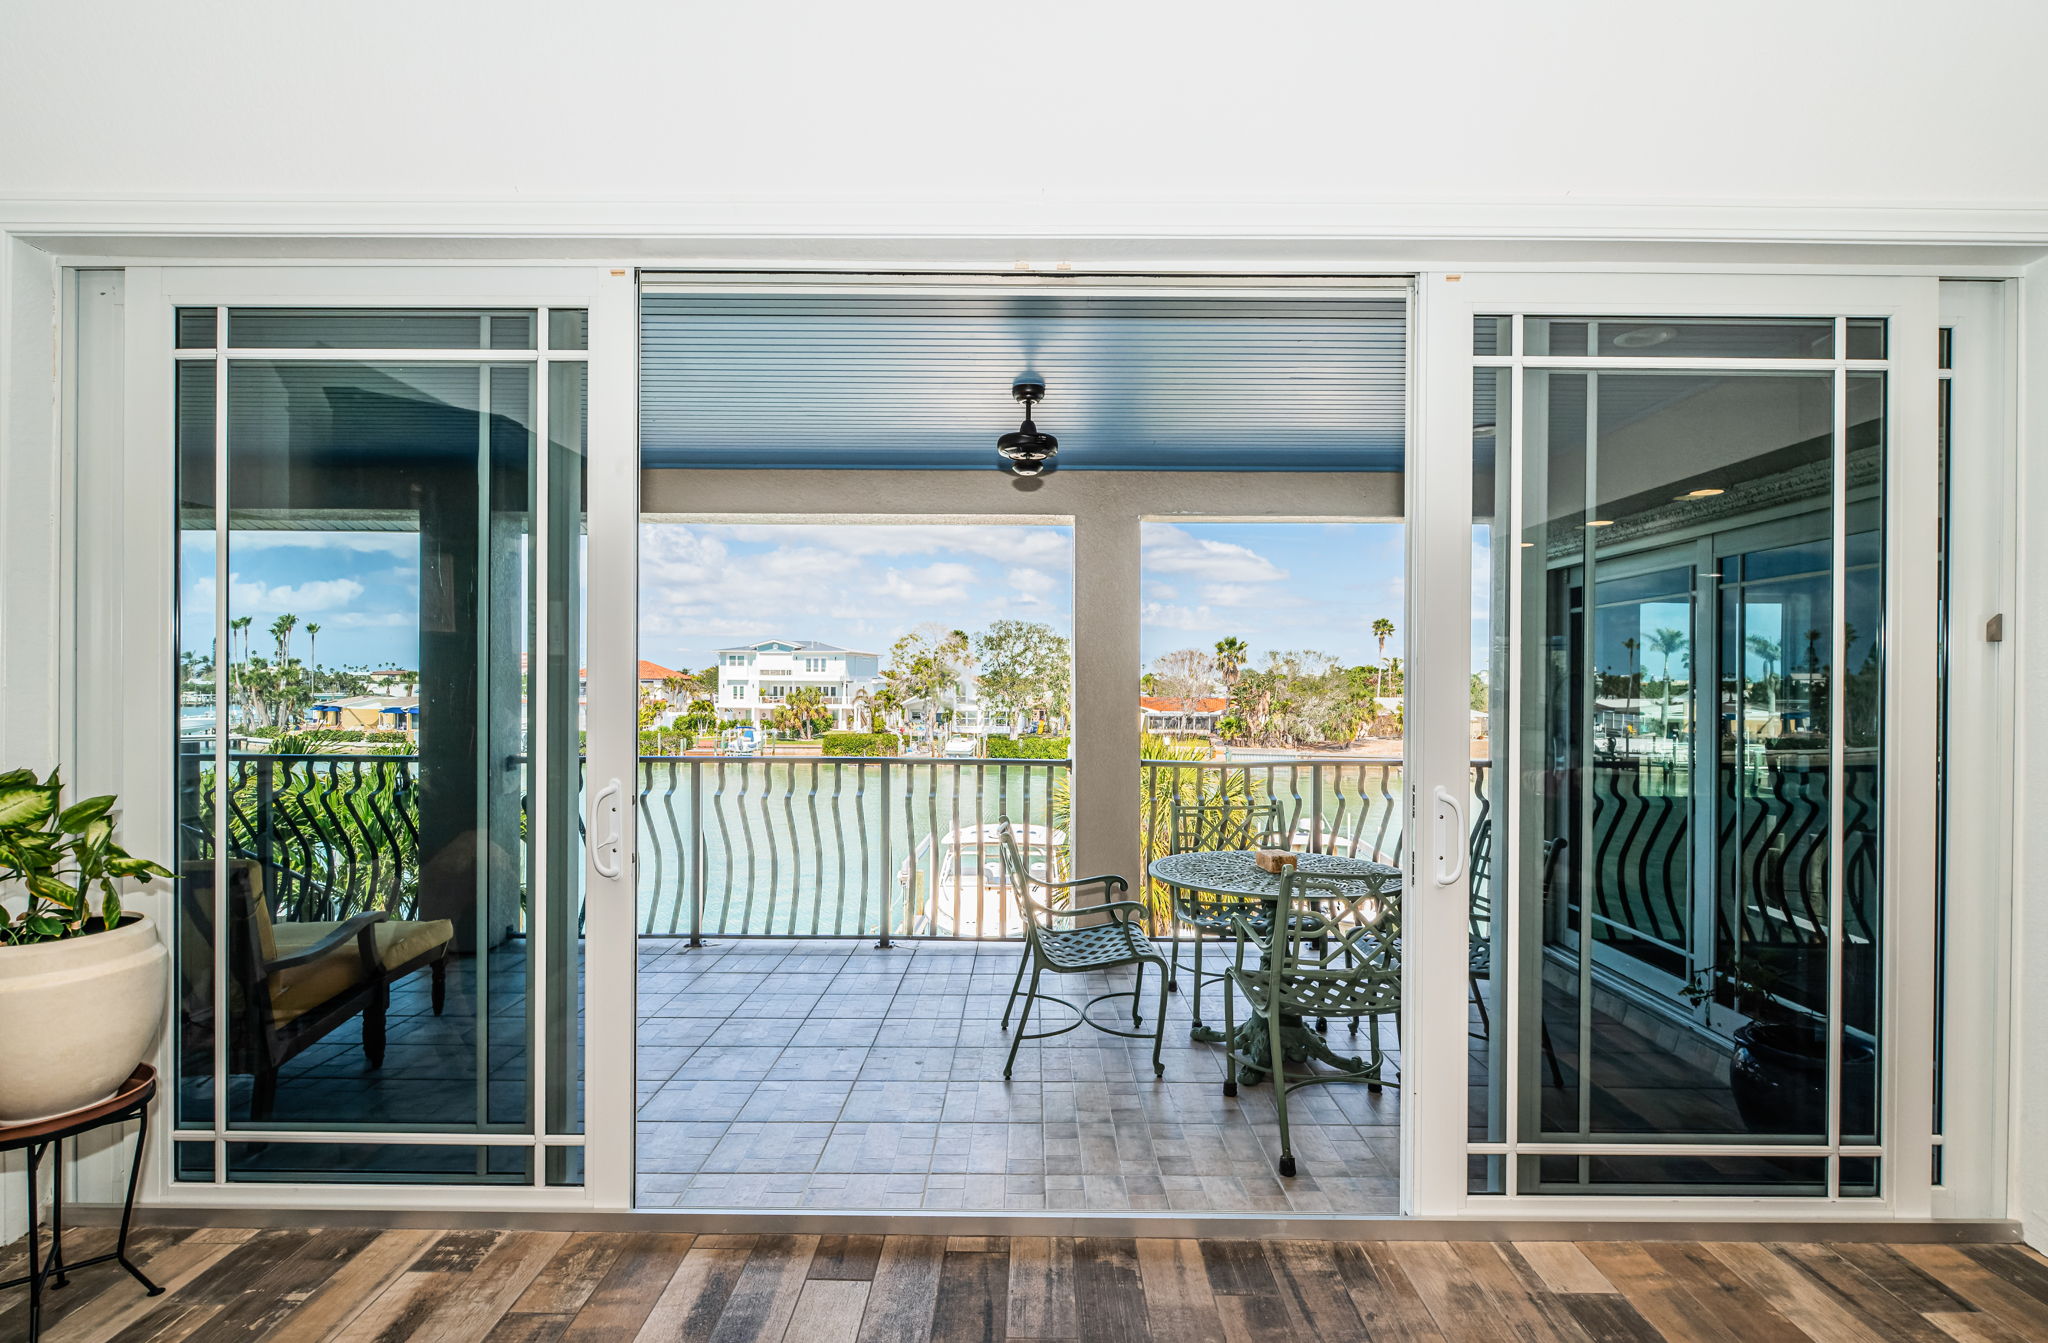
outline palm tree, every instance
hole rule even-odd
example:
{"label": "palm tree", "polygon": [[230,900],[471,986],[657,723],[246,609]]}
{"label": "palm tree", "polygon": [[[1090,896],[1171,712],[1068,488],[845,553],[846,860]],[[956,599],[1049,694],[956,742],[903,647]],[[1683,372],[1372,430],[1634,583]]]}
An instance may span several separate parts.
{"label": "palm tree", "polygon": [[1397,630],[1390,618],[1381,617],[1372,621],[1371,632],[1376,641],[1381,668],[1376,668],[1375,687],[1375,699],[1382,697],[1385,689],[1384,683],[1385,645]]}
{"label": "palm tree", "polygon": [[231,664],[243,660],[246,656],[246,649],[239,654],[234,646],[234,636],[241,634],[246,645],[246,632],[253,622],[253,617],[244,616],[232,619],[229,623],[231,639],[228,655]]}
{"label": "palm tree", "polygon": [[1668,720],[1671,692],[1671,676],[1670,671],[1672,658],[1686,648],[1687,640],[1683,632],[1676,629],[1665,628],[1655,631],[1650,637],[1650,649],[1661,656],[1663,672],[1663,689],[1659,723],[1660,735],[1668,734]]}
{"label": "palm tree", "polygon": [[316,671],[318,667],[317,652],[317,636],[322,627],[318,622],[308,622],[305,627],[309,640],[308,664]]}
{"label": "palm tree", "polygon": [[289,612],[279,616],[273,623],[269,630],[276,641],[278,658],[281,663],[288,658],[290,637],[298,622],[297,617]]}
{"label": "palm tree", "polygon": [[1243,639],[1232,636],[1219,640],[1215,645],[1216,664],[1227,693],[1236,682],[1248,655],[1248,647]]}
{"label": "palm tree", "polygon": [[1750,635],[1746,642],[1747,650],[1765,664],[1764,684],[1767,711],[1774,719],[1777,714],[1777,694],[1774,676],[1777,663],[1781,655],[1781,648],[1779,644],[1760,635]]}

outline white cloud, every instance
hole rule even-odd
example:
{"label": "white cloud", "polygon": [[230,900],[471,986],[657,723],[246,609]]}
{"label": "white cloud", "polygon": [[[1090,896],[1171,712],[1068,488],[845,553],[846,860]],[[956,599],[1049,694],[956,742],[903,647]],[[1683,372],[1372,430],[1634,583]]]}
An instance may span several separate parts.
{"label": "white cloud", "polygon": [[[986,524],[897,525],[893,524],[820,523],[816,524],[726,524],[692,525],[687,529],[709,536],[753,543],[768,542],[821,549],[844,555],[890,557],[965,553],[1012,563],[1021,562],[1071,568],[1071,530],[1063,527]],[[642,530],[682,530],[671,524],[653,524]]]}
{"label": "white cloud", "polygon": [[1201,592],[1202,599],[1206,604],[1226,608],[1250,608],[1267,609],[1302,605],[1301,598],[1287,591],[1241,583],[1213,583],[1204,585]]}
{"label": "white cloud", "polygon": [[1180,591],[1176,586],[1161,582],[1148,581],[1143,583],[1143,592],[1146,598],[1162,601],[1174,601],[1179,599]]}
{"label": "white cloud", "polygon": [[1060,584],[1060,580],[1041,569],[1026,567],[1012,570],[1007,575],[1008,584],[1016,593],[1040,596],[1053,592]]}
{"label": "white cloud", "polygon": [[[311,580],[300,584],[273,586],[260,581],[245,580],[237,573],[231,575],[230,614],[253,615],[290,612],[301,615],[327,611],[346,606],[364,593],[364,585],[352,579]],[[214,594],[213,578],[204,576],[192,584],[193,600],[210,608]]]}
{"label": "white cloud", "polygon": [[890,568],[885,571],[876,596],[913,606],[965,606],[972,600],[970,588],[976,577],[974,570],[967,566],[955,563],[938,563],[919,569],[906,571]]}
{"label": "white cloud", "polygon": [[1150,572],[1180,574],[1226,582],[1259,583],[1284,580],[1289,572],[1244,545],[1197,537],[1179,526],[1155,522],[1144,528],[1143,565]]}
{"label": "white cloud", "polygon": [[1212,633],[1218,623],[1214,612],[1206,606],[1193,607],[1153,602],[1148,602],[1141,607],[1141,624],[1155,628],[1202,633]]}

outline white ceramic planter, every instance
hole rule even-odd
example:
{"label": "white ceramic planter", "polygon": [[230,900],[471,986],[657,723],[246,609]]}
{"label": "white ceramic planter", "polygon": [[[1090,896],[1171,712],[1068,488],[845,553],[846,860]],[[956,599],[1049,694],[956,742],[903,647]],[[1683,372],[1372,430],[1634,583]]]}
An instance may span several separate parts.
{"label": "white ceramic planter", "polygon": [[168,954],[150,917],[122,921],[116,929],[63,940],[22,946],[0,946],[0,1124],[13,1124],[60,1114],[110,1096],[137,1066],[154,1052],[164,1010]]}

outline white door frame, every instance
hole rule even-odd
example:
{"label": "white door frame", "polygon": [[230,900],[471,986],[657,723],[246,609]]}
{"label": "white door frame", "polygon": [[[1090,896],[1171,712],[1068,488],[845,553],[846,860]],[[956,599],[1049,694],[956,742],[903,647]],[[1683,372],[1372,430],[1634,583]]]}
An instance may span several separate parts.
{"label": "white door frame", "polygon": [[[1413,1145],[1417,1215],[1517,1218],[1664,1216],[1750,1220],[1918,1218],[1930,1215],[1931,1090],[1927,1073],[1933,1045],[1934,975],[1925,932],[1933,926],[1932,826],[1900,818],[1904,802],[1931,797],[1935,741],[1925,706],[1935,702],[1934,571],[1936,282],[1932,277],[1507,273],[1425,275],[1421,284],[1422,415],[1411,465],[1421,476],[1413,522],[1420,547],[1411,589],[1423,610],[1431,656],[1464,656],[1471,634],[1472,372],[1481,366],[1525,366],[1518,322],[1513,353],[1483,360],[1472,353],[1474,318],[1482,314],[1622,316],[1861,316],[1889,318],[1888,365],[1844,361],[1838,324],[1836,361],[1800,361],[1810,371],[1883,366],[1889,371],[1886,480],[1886,829],[1882,841],[1885,898],[1881,1084],[1883,1198],[1614,1197],[1475,1195],[1466,1192],[1466,1156],[1550,1151],[1516,1139],[1515,1068],[1508,1068],[1507,1142],[1468,1142],[1464,1075],[1410,1098],[1403,1139]],[[1404,932],[1418,940],[1422,1028],[1458,1032],[1426,1043],[1435,1058],[1463,1054],[1467,881],[1460,871],[1454,881],[1432,881],[1406,911]],[[1463,728],[1463,706],[1446,699],[1421,706],[1408,724],[1426,783],[1452,777],[1449,743]],[[1516,841],[1513,817],[1499,817],[1493,868],[1497,884],[1508,879]],[[1497,893],[1493,909],[1507,921],[1509,946],[1517,945],[1517,899]],[[1491,724],[1495,741],[1513,741],[1520,697],[1512,697],[1509,725]],[[1516,993],[1494,1027],[1517,1039]],[[1697,1145],[1630,1144],[1628,1152],[1700,1151]],[[1703,362],[1645,358],[1644,368],[1701,367]],[[1511,438],[1519,460],[1522,404],[1517,397]],[[1572,367],[1594,362],[1550,357],[1545,366]]]}

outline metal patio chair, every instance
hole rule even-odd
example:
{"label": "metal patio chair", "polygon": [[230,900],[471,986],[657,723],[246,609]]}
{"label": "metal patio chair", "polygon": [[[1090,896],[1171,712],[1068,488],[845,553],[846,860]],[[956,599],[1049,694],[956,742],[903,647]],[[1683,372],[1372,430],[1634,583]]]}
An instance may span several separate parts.
{"label": "metal patio chair", "polygon": [[[1279,802],[1273,799],[1261,804],[1242,799],[1172,803],[1169,853],[1243,850],[1264,847],[1289,847]],[[1192,1032],[1206,1032],[1202,1016],[1203,985],[1223,982],[1224,971],[1204,971],[1204,942],[1225,940],[1235,935],[1233,916],[1241,913],[1260,919],[1268,907],[1264,902],[1170,886],[1169,896],[1174,922],[1193,930]],[[1177,930],[1173,938],[1169,987],[1178,993],[1182,938]]]}
{"label": "metal patio chair", "polygon": [[[1469,981],[1471,1001],[1480,1019],[1480,1032],[1473,1038],[1490,1039],[1491,1025],[1483,982],[1493,978],[1491,847],[1491,822],[1476,827],[1472,837],[1469,869],[1471,896],[1469,908]],[[1563,836],[1547,840],[1543,846],[1542,878],[1546,908],[1555,868],[1568,842]],[[1547,1024],[1539,1018],[1540,1043],[1553,1086],[1563,1088],[1564,1079]]]}
{"label": "metal patio chair", "polygon": [[[1373,1088],[1399,1085],[1384,1076],[1386,1061],[1379,1030],[1380,1017],[1394,1017],[1398,1037],[1401,988],[1399,896],[1383,892],[1385,883],[1399,882],[1397,875],[1341,883],[1299,876],[1292,870],[1281,873],[1281,889],[1271,916],[1262,920],[1240,913],[1234,917],[1235,955],[1225,975],[1246,1000],[1251,1013],[1245,1040],[1238,1037],[1235,994],[1225,992],[1227,1073],[1224,1095],[1236,1095],[1240,1069],[1271,1074],[1281,1143],[1278,1173],[1288,1178],[1298,1173],[1291,1147],[1287,1095],[1301,1087],[1336,1082],[1364,1083]],[[1302,1017],[1365,1019],[1369,1026],[1370,1049],[1353,1070],[1320,1072],[1287,1072],[1288,1033],[1306,1030]],[[1265,1059],[1245,1052],[1263,1045]]]}
{"label": "metal patio chair", "polygon": [[[1006,1031],[1021,992],[1024,1000],[1003,1075],[1009,1080],[1023,1040],[1049,1038],[1087,1025],[1111,1035],[1152,1040],[1154,1076],[1164,1076],[1163,1048],[1168,966],[1136,922],[1145,914],[1141,902],[1109,898],[1091,906],[1071,904],[1074,890],[1098,887],[1104,897],[1113,897],[1129,889],[1126,879],[1108,874],[1058,883],[1031,874],[1008,817],[1001,818],[999,834],[1008,883],[1019,909],[1026,944],[1001,1025]],[[1108,971],[1126,966],[1138,967],[1135,988],[1102,993],[1079,1005],[1038,990],[1042,973],[1083,974]],[[1099,1002],[1130,996],[1132,1027],[1141,1027],[1144,968],[1156,965],[1160,981],[1157,1019],[1153,1030],[1121,1030],[1092,1019],[1087,1012]],[[1042,999],[1060,1004],[1075,1013],[1077,1020],[1056,1030],[1026,1033],[1033,1004]],[[1075,926],[1073,920],[1099,917],[1102,921]],[[1024,984],[1025,970],[1031,971],[1028,989]]]}

